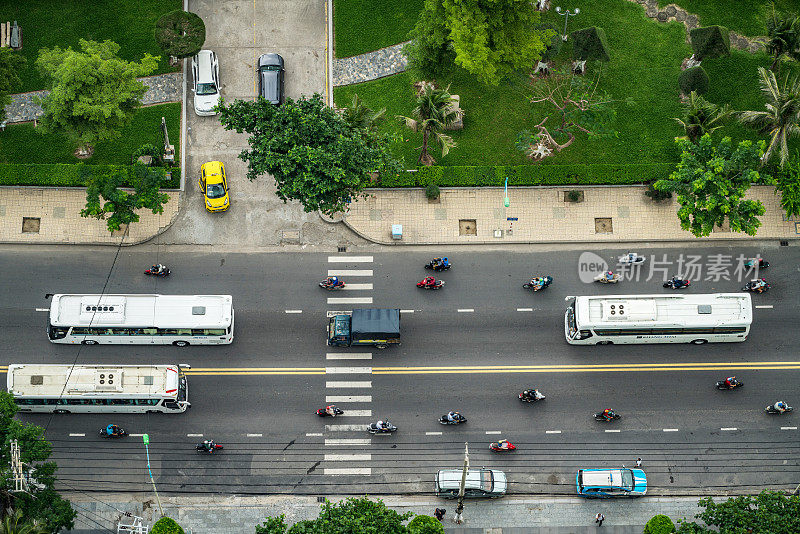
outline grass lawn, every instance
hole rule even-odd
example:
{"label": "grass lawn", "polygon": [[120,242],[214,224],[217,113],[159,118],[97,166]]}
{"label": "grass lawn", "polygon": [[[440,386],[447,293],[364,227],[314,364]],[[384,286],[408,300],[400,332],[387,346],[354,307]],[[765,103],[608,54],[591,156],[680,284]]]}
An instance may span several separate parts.
{"label": "grass lawn", "polygon": [[79,38],[98,41],[111,40],[120,45],[119,57],[131,61],[139,61],[145,52],[161,57],[156,74],[177,71],[168,66],[168,57],[159,49],[154,40],[154,26],[157,19],[165,13],[182,8],[182,1],[176,0],[0,0],[0,13],[4,22],[17,20],[22,29],[23,47],[19,52],[27,59],[27,65],[19,75],[23,85],[14,92],[24,92],[45,89],[45,84],[34,64],[40,48],[65,47],[71,46],[77,50]]}
{"label": "grass lawn", "polygon": [[[719,25],[747,36],[759,36],[766,35],[765,19],[771,11],[772,0],[659,0],[659,6],[663,7],[671,3],[677,4],[689,12],[698,15],[702,26]],[[777,11],[798,13],[800,6],[796,0],[774,0]]]}
{"label": "grass lawn", "polygon": [[400,43],[408,40],[407,34],[412,29],[425,0],[333,0],[334,16],[335,55],[339,58],[357,55]]}
{"label": "grass lawn", "polygon": [[149,143],[158,147],[162,145],[161,128],[161,117],[165,116],[170,140],[176,146],[176,161],[179,161],[180,112],[181,106],[177,103],[169,103],[141,108],[134,116],[130,125],[124,129],[121,136],[114,140],[97,144],[93,158],[85,160],[79,160],[73,156],[74,148],[63,135],[55,134],[42,135],[35,130],[32,124],[9,125],[0,135],[0,163],[75,163],[82,161],[91,164],[130,164],[132,155],[140,146]]}
{"label": "grass lawn", "polygon": [[[690,46],[685,43],[685,29],[680,23],[660,24],[646,17],[642,6],[623,0],[607,0],[598,7],[588,7],[572,1],[561,2],[562,8],[581,7],[580,15],[569,24],[572,29],[597,25],[605,30],[612,60],[602,66],[600,88],[616,99],[633,98],[633,106],[619,105],[616,125],[619,136],[613,139],[589,139],[580,135],[570,147],[545,160],[547,164],[642,163],[676,162],[680,157],[673,138],[684,134],[673,118],[681,116],[678,82],[681,60],[691,54]],[[462,69],[454,69],[436,80],[442,86],[451,85],[451,93],[460,95],[465,114],[463,130],[451,133],[458,144],[444,159],[434,147],[432,153],[440,165],[509,165],[530,163],[515,147],[514,141],[519,131],[531,128],[553,109],[545,104],[530,104],[525,101],[526,81],[518,80],[503,83],[496,87],[481,85]],[[767,54],[751,54],[735,51],[730,57],[708,60],[703,65],[711,78],[711,89],[706,98],[718,104],[730,103],[735,110],[761,109],[763,105],[757,79],[757,67],[771,63]],[[413,105],[410,75],[404,73],[379,80],[335,89],[336,106],[347,106],[355,92],[373,109],[387,107],[387,116],[408,115]],[[393,120],[388,120],[385,129],[401,133],[403,140],[395,143],[395,154],[404,157],[407,168],[416,168],[422,136],[409,131]],[[719,130],[717,136],[729,135],[735,138],[756,138],[756,134],[736,123]],[[562,63],[569,61],[571,50],[567,42],[557,60]],[[549,12],[543,20],[557,24],[560,19],[556,12]],[[590,66],[588,76],[597,75],[597,66]],[[792,146],[800,146],[795,139]]]}

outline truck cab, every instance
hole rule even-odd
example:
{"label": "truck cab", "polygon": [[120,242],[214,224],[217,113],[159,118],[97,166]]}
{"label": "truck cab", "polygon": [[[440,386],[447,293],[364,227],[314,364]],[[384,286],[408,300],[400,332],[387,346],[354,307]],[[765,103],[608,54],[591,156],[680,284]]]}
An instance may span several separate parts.
{"label": "truck cab", "polygon": [[351,318],[349,315],[335,315],[330,318],[328,328],[328,346],[350,346],[351,342],[350,328]]}

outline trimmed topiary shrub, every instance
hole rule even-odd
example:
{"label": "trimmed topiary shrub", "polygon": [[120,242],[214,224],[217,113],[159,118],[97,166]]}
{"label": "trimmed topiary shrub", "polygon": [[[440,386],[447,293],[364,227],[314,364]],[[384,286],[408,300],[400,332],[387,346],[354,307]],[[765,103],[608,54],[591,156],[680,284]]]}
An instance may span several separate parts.
{"label": "trimmed topiary shrub", "polygon": [[433,517],[424,515],[418,515],[407,524],[410,534],[437,534],[444,533],[443,524]]}
{"label": "trimmed topiary shrub", "polygon": [[159,47],[167,54],[179,58],[184,58],[196,55],[205,43],[206,31],[203,19],[194,13],[178,10],[165,14],[157,20],[155,28],[155,39]]}
{"label": "trimmed topiary shrub", "polygon": [[597,60],[606,62],[610,60],[605,34],[602,28],[596,27],[590,27],[574,31],[570,34],[573,44],[573,59],[577,61],[592,61]]}
{"label": "trimmed topiary shrub", "polygon": [[429,183],[425,189],[425,194],[428,199],[433,200],[439,198],[440,194],[439,187],[434,183]]}
{"label": "trimmed topiary shrub", "polygon": [[665,515],[656,515],[648,521],[644,529],[644,534],[670,534],[676,532],[676,529],[673,523],[669,517]]}
{"label": "trimmed topiary shrub", "polygon": [[694,90],[699,96],[707,92],[709,85],[709,78],[706,72],[701,66],[697,66],[685,70],[680,73],[678,81],[682,95],[688,95]]}
{"label": "trimmed topiary shrub", "polygon": [[155,523],[150,531],[151,534],[185,534],[183,529],[172,519],[168,517],[163,517]]}
{"label": "trimmed topiary shrub", "polygon": [[730,54],[730,45],[729,30],[721,26],[710,26],[692,29],[690,32],[690,39],[694,54],[694,59],[701,61],[707,59],[711,59]]}

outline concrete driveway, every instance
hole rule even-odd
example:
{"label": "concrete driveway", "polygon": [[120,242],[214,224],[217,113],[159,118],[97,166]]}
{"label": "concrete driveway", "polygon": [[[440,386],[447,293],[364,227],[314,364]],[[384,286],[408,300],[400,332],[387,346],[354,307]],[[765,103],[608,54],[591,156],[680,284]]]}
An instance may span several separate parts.
{"label": "concrete driveway", "polygon": [[[354,235],[342,225],[331,225],[322,221],[316,213],[305,213],[298,202],[285,204],[276,197],[273,177],[265,174],[252,182],[246,178],[247,165],[237,155],[248,147],[246,135],[224,130],[216,117],[200,117],[194,114],[191,69],[187,70],[187,118],[186,191],[182,199],[181,211],[172,227],[156,239],[155,243],[172,244],[221,245],[240,248],[272,246],[285,243],[333,245],[353,241]],[[278,53],[284,58],[286,71],[285,88],[288,97],[295,98],[325,91],[325,62],[326,24],[324,0],[189,0],[189,10],[203,17],[207,33],[204,48],[214,50],[219,58],[221,93],[226,101],[255,99],[257,92],[255,69],[259,55],[270,52]],[[232,206],[225,213],[206,213],[198,182],[201,164],[213,160],[223,161],[226,166]]]}

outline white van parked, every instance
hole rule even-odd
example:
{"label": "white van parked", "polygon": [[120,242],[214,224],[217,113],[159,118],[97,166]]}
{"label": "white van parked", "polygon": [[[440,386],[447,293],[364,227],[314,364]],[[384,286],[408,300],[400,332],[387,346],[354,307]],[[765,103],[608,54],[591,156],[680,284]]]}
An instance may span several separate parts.
{"label": "white van parked", "polygon": [[194,82],[193,90],[194,94],[194,110],[198,116],[211,116],[216,115],[214,108],[218,103],[220,98],[219,87],[219,69],[217,56],[212,50],[201,50],[192,60],[192,71]]}

